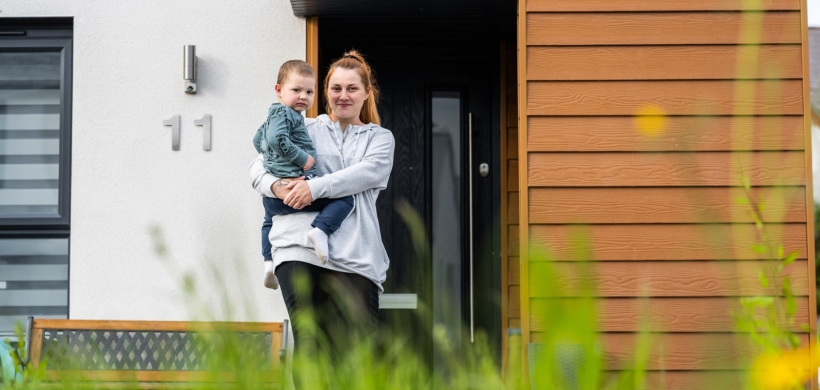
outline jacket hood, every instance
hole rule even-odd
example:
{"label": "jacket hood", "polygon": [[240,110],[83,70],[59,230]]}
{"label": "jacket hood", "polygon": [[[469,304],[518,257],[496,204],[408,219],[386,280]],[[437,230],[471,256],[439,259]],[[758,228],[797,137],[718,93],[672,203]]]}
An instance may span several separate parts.
{"label": "jacket hood", "polygon": [[[316,121],[322,123],[327,129],[333,130],[338,124],[338,122],[334,122],[327,114],[322,114],[316,118]],[[357,133],[365,131],[370,131],[370,130],[382,128],[379,124],[369,123],[359,126],[355,126],[358,128],[356,132]]]}

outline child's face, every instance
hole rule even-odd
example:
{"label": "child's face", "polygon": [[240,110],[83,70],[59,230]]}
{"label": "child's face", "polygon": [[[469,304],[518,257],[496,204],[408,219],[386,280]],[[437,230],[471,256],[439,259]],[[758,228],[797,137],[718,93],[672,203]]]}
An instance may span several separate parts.
{"label": "child's face", "polygon": [[287,79],[283,84],[276,84],[275,89],[280,103],[290,107],[299,112],[303,112],[312,106],[314,102],[315,78],[311,77],[306,77],[296,74],[290,74]]}

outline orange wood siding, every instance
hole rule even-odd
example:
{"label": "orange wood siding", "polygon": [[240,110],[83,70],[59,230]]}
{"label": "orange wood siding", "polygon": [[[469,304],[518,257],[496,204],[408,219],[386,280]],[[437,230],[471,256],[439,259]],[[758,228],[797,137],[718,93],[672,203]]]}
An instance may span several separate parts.
{"label": "orange wood siding", "polygon": [[[750,360],[760,350],[746,338],[735,335],[734,315],[739,309],[739,297],[770,294],[759,285],[759,272],[772,264],[751,248],[761,240],[748,206],[737,201],[747,196],[742,183],[750,181],[752,201],[766,205],[762,213],[771,241],[799,254],[797,261],[785,268],[797,301],[796,324],[782,324],[798,334],[804,344],[814,347],[815,309],[813,221],[808,106],[806,0],[683,0],[678,2],[642,0],[519,0],[518,90],[517,159],[504,159],[508,172],[521,172],[505,178],[508,195],[506,222],[509,260],[522,258],[515,268],[508,267],[509,298],[520,296],[517,307],[510,301],[509,322],[515,309],[520,315],[525,343],[539,341],[550,328],[544,309],[561,301],[571,306],[583,281],[593,280],[607,370],[629,369],[640,329],[650,329],[653,338],[648,365],[648,388],[738,388]],[[552,262],[528,259],[529,250],[547,253]],[[572,239],[580,235],[587,243],[582,249]],[[549,283],[538,278],[545,273],[556,276]],[[547,285],[560,285],[566,290],[556,292]],[[578,262],[588,253],[592,263]],[[509,137],[505,152],[512,154]]]}
{"label": "orange wood siding", "polygon": [[502,372],[507,372],[508,346],[508,339],[507,328],[521,328],[520,311],[519,258],[511,255],[517,251],[517,241],[511,241],[515,236],[510,234],[510,230],[517,230],[519,217],[518,182],[518,162],[517,101],[517,74],[516,47],[514,43],[505,42],[501,46],[501,116],[501,139],[502,191],[501,202],[504,206],[501,213],[502,267],[501,279],[502,293]]}
{"label": "orange wood siding", "polygon": [[[306,18],[306,62],[312,66],[317,75],[319,74],[319,37],[318,33],[319,25],[319,18],[315,16]],[[319,100],[317,99],[314,105],[307,110],[306,116],[312,118],[319,116],[318,106]],[[317,77],[317,83],[316,90],[319,90],[318,82],[319,81]]]}

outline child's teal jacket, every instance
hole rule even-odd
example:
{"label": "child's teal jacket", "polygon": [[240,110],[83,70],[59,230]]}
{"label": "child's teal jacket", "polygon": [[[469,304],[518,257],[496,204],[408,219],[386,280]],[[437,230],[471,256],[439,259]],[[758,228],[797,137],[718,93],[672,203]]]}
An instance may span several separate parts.
{"label": "child's teal jacket", "polygon": [[302,115],[290,107],[275,102],[269,107],[267,119],[257,131],[253,140],[256,150],[264,156],[264,165],[267,172],[279,178],[316,175],[316,165],[306,172],[302,169],[307,162],[309,154],[316,159],[316,150],[308,133]]}

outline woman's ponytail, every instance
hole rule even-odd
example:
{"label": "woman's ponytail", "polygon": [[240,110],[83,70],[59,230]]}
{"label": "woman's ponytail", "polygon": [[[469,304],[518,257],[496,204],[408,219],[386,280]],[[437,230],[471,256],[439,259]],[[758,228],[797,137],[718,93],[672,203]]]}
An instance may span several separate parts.
{"label": "woman's ponytail", "polygon": [[350,50],[337,60],[330,65],[325,81],[324,86],[326,102],[326,110],[333,120],[337,120],[331,109],[328,95],[328,88],[329,80],[335,68],[353,69],[357,71],[361,78],[365,88],[368,92],[368,97],[363,105],[359,116],[362,123],[368,123],[381,124],[377,108],[378,101],[380,96],[378,85],[375,79],[374,73],[361,54],[355,50]]}

